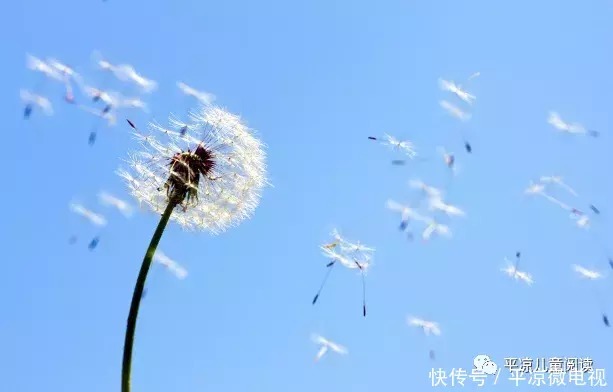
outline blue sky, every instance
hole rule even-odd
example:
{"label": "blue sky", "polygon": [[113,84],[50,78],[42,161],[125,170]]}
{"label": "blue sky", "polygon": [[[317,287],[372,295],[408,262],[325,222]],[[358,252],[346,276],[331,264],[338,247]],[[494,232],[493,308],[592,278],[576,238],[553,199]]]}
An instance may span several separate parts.
{"label": "blue sky", "polygon": [[[613,369],[611,330],[604,327],[589,282],[578,281],[569,266],[577,262],[609,273],[601,241],[575,227],[565,213],[543,200],[522,198],[522,190],[530,180],[544,174],[558,173],[604,212],[593,229],[600,238],[611,238],[610,215],[613,190],[609,178],[611,135],[613,6],[607,1],[576,2],[402,1],[197,1],[165,2],[125,1],[28,0],[9,3],[0,27],[4,42],[2,69],[5,170],[1,234],[4,257],[0,289],[0,386],[5,391],[118,391],[125,323],[136,274],[157,219],[153,213],[139,212],[131,221],[97,203],[96,194],[103,189],[128,199],[126,188],[114,172],[135,146],[123,117],[115,128],[102,130],[93,149],[86,144],[93,117],[61,102],[62,85],[49,83],[45,88],[55,105],[56,115],[23,121],[18,89],[34,87],[38,77],[25,68],[25,54],[58,57],[94,83],[100,78],[90,57],[96,48],[114,62],[129,63],[159,83],[159,90],[147,98],[153,115],[129,115],[140,123],[186,112],[189,103],[174,86],[177,79],[215,94],[218,103],[243,116],[268,145],[270,176],[275,187],[267,189],[254,218],[224,235],[190,234],[171,224],[160,248],[188,268],[190,276],[182,282],[158,266],[151,273],[138,324],[133,375],[134,391],[401,391],[430,388],[429,368],[470,368],[475,354],[486,353],[501,365],[503,357],[592,357],[597,368]],[[407,181],[415,176],[444,187],[449,200],[467,210],[468,217],[452,221],[453,239],[410,244],[397,229],[397,217],[384,206],[388,198],[406,202],[411,196]],[[360,282],[352,272],[336,270],[316,307],[310,304],[327,264],[318,249],[333,227],[377,249],[375,264],[368,277],[369,317],[360,316]],[[385,133],[412,140],[422,154],[431,155],[440,144],[455,152],[463,171],[449,183],[444,165],[438,161],[391,167],[392,152],[365,139]],[[464,125],[443,113],[438,101],[449,97],[437,88],[439,76],[460,82],[478,70],[482,74],[469,85],[477,97],[472,120]],[[546,121],[549,110],[603,132],[601,140],[558,135]],[[533,288],[511,280],[498,270],[516,250],[522,250],[523,266],[535,276]],[[315,331],[349,348],[347,357],[330,355],[314,365],[317,348],[308,338]],[[110,219],[102,232],[70,212],[67,204],[76,198]],[[444,335],[430,340],[405,324],[408,313],[439,321]],[[466,155],[461,146],[460,129],[472,141],[474,154]],[[610,280],[599,283],[613,315]],[[93,253],[85,245],[97,233],[101,243]],[[430,346],[438,352],[435,364],[427,359]],[[72,234],[80,236],[76,245],[67,244]],[[497,390],[515,388],[505,380]]]}

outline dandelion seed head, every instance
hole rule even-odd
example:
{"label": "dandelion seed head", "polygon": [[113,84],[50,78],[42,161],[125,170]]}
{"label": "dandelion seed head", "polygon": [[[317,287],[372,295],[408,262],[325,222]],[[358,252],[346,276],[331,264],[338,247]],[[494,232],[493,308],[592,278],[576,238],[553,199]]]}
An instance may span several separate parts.
{"label": "dandelion seed head", "polygon": [[[259,203],[262,189],[268,184],[266,177],[265,147],[239,117],[215,106],[205,105],[198,111],[190,114],[190,124],[171,118],[167,128],[155,123],[150,124],[151,135],[134,134],[144,149],[131,155],[128,161],[132,171],[121,170],[117,173],[125,179],[131,193],[140,203],[161,214],[170,201],[182,207],[174,210],[170,218],[189,230],[205,230],[217,234],[251,216]],[[183,136],[180,131],[186,124],[188,129]]]}

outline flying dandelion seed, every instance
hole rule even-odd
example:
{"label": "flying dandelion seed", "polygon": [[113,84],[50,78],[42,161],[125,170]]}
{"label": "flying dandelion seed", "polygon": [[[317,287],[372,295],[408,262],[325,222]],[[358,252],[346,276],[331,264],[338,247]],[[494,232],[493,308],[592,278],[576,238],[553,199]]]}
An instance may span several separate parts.
{"label": "flying dandelion seed", "polygon": [[[432,321],[428,321],[417,317],[407,316],[407,324],[412,327],[417,327],[422,329],[424,335],[428,336],[432,335],[439,336],[441,335],[441,331],[438,323]],[[435,360],[435,352],[433,349],[429,349],[429,356],[431,360]]]}
{"label": "flying dandelion seed", "polygon": [[480,72],[476,72],[472,74],[468,79],[468,81],[469,81],[480,76],[481,74]]}
{"label": "flying dandelion seed", "polygon": [[118,79],[131,82],[139,87],[146,93],[150,93],[157,88],[157,82],[153,80],[146,78],[137,72],[134,67],[128,64],[121,64],[123,65],[118,65],[113,68],[113,71]]}
{"label": "flying dandelion seed", "polygon": [[599,279],[603,277],[602,273],[601,273],[597,271],[591,270],[576,264],[572,266],[575,272],[576,272],[582,277],[587,279],[594,280]]}
{"label": "flying dandelion seed", "polygon": [[437,336],[441,336],[441,331],[439,326],[437,322],[428,321],[418,318],[409,316],[407,319],[407,323],[411,326],[413,326],[421,328],[426,336],[432,334]]}
{"label": "flying dandelion seed", "polygon": [[188,274],[187,270],[181,266],[175,261],[162,252],[163,251],[158,250],[154,256],[154,261],[156,261],[165,267],[179,279],[185,279]]}
{"label": "flying dandelion seed", "polygon": [[112,75],[120,81],[132,83],[141,89],[145,93],[150,93],[157,89],[158,86],[156,81],[149,79],[138,73],[132,65],[128,64],[114,64],[103,58],[102,54],[98,51],[94,51],[92,57],[99,68],[107,73],[107,75]]}
{"label": "flying dandelion seed", "polygon": [[442,190],[429,185],[418,179],[409,181],[409,186],[414,189],[418,189],[422,191],[422,192],[428,199],[441,198],[443,197],[443,192]]}
{"label": "flying dandelion seed", "polygon": [[325,338],[316,334],[311,335],[311,340],[316,344],[320,345],[320,349],[317,354],[315,358],[315,362],[317,362],[330,350],[336,353],[343,355],[348,354],[348,350],[344,347]]}
{"label": "flying dandelion seed", "polygon": [[451,217],[455,216],[458,217],[462,217],[466,215],[465,212],[458,207],[450,204],[445,203],[442,198],[438,197],[429,198],[429,210],[436,210],[441,211]]}
{"label": "flying dandelion seed", "polygon": [[193,97],[201,103],[205,105],[211,105],[216,98],[215,95],[203,91],[199,91],[194,88],[189,86],[182,82],[177,82],[177,87],[186,95]]}
{"label": "flying dandelion seed", "polygon": [[466,121],[470,120],[471,116],[470,114],[463,111],[461,109],[447,101],[443,100],[441,101],[440,102],[440,106],[447,111],[447,113],[456,118],[462,121]]}
{"label": "flying dandelion seed", "polygon": [[437,150],[442,157],[444,162],[446,166],[454,172],[455,172],[455,156],[453,153],[447,152],[445,148],[443,147],[438,147]]}
{"label": "flying dandelion seed", "polygon": [[519,257],[516,257],[516,261],[514,264],[505,257],[507,266],[500,270],[509,276],[509,277],[519,280],[524,281],[527,285],[531,286],[534,282],[532,275],[524,271],[517,270],[518,261]]}
{"label": "flying dandelion seed", "polygon": [[423,230],[422,234],[422,238],[424,242],[429,241],[433,234],[437,234],[437,235],[446,237],[448,238],[452,236],[451,229],[446,225],[440,223],[430,218],[428,221],[427,227]]}
{"label": "flying dandelion seed", "polygon": [[[401,204],[393,200],[387,200],[386,207],[391,210],[401,214],[401,220],[399,226],[399,231],[406,231],[411,221],[418,221],[427,222],[428,218],[425,217],[416,212],[414,209],[406,205]],[[412,232],[409,232],[409,239],[413,238]]]}
{"label": "flying dandelion seed", "polygon": [[578,193],[571,187],[567,184],[566,184],[561,176],[541,176],[539,180],[540,180],[541,183],[546,184],[554,184],[565,190],[575,197],[578,197]]}
{"label": "flying dandelion seed", "polygon": [[81,76],[69,66],[55,59],[52,58],[47,60],[48,65],[55,69],[59,74],[63,76],[63,83],[65,87],[65,93],[64,98],[66,102],[71,103],[75,102],[73,93],[72,84],[73,80],[77,85],[83,85],[83,80]]}
{"label": "flying dandelion seed", "polygon": [[53,115],[53,108],[51,102],[47,98],[40,95],[35,94],[27,90],[23,89],[20,92],[20,96],[22,100],[26,105],[24,111],[24,118],[26,119],[30,117],[33,110],[35,106],[36,106],[43,110],[44,113],[49,116]]}
{"label": "flying dandelion seed", "polygon": [[97,236],[93,238],[88,245],[88,249],[91,251],[93,251],[98,245],[100,240],[101,239]]}
{"label": "flying dandelion seed", "polygon": [[[604,276],[601,272],[589,269],[579,265],[575,264],[571,266],[575,272],[582,278],[592,281],[598,280],[603,278]],[[610,327],[608,317],[605,310],[605,306],[602,294],[597,290],[596,286],[592,286],[594,297],[600,308],[601,313],[603,322],[605,326]]]}
{"label": "flying dandelion seed", "polygon": [[[384,139],[381,143],[388,146],[393,149],[400,151],[405,154],[411,159],[416,158],[417,154],[415,146],[411,141],[406,140],[402,141],[397,139],[391,135],[385,134]],[[379,138],[373,139],[379,141]]]}
{"label": "flying dandelion seed", "polygon": [[553,111],[549,113],[548,119],[548,123],[561,132],[570,134],[581,135],[586,135],[594,137],[599,137],[599,132],[591,130],[587,130],[582,124],[576,123],[568,123],[562,120],[560,116],[557,112]]}
{"label": "flying dandelion seed", "polygon": [[332,260],[326,266],[328,269],[318,290],[312,301],[312,305],[315,305],[323,290],[331,273],[332,269],[337,262],[349,269],[359,269],[362,280],[362,302],[363,316],[366,317],[366,286],[365,275],[372,264],[371,259],[375,251],[375,249],[362,244],[359,242],[352,243],[341,236],[335,228],[332,233],[334,241],[320,246],[324,256]]}
{"label": "flying dandelion seed", "polygon": [[132,206],[130,206],[127,202],[116,197],[104,191],[103,191],[98,194],[99,201],[104,205],[113,207],[120,211],[124,216],[128,217],[132,216],[133,212]]}
{"label": "flying dandelion seed", "polygon": [[61,73],[55,68],[48,63],[34,56],[28,54],[26,57],[27,66],[30,70],[41,73],[47,78],[52,79],[58,81],[62,81],[64,80]]}
{"label": "flying dandelion seed", "polygon": [[473,101],[477,98],[473,95],[472,95],[464,90],[458,85],[457,85],[452,81],[448,81],[443,79],[439,79],[439,86],[442,90],[450,92],[454,94],[459,98],[465,102],[472,105]]}
{"label": "flying dandelion seed", "polygon": [[[134,290],[127,324],[122,365],[122,392],[129,392],[134,336],[139,308],[146,280],[155,252],[168,222],[173,220],[186,229],[207,231],[214,234],[220,233],[250,217],[258,206],[263,188],[267,185],[264,146],[242,122],[239,117],[215,106],[206,106],[192,116],[191,133],[182,139],[177,132],[170,132],[156,124],[151,124],[151,131],[169,139],[168,143],[162,143],[153,135],[142,135],[132,122],[128,121],[144,148],[142,152],[134,154],[129,161],[132,171],[120,170],[119,175],[124,178],[133,196],[153,211],[162,215],[145,255]],[[180,147],[180,143],[188,143],[185,148]]]}
{"label": "flying dandelion seed", "polygon": [[70,206],[71,211],[75,212],[85,218],[93,224],[97,226],[104,226],[108,223],[105,217],[90,210],[86,208],[82,205],[77,203],[71,203]]}

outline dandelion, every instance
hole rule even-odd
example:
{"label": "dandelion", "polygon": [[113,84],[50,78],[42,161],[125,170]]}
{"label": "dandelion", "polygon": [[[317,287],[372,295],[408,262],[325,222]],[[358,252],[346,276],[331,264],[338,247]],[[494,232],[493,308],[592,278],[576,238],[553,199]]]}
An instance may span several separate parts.
{"label": "dandelion", "polygon": [[[262,189],[267,184],[264,146],[242,122],[239,117],[215,106],[205,106],[198,112],[192,114],[193,124],[189,127],[191,132],[182,139],[176,130],[168,130],[156,124],[151,124],[151,130],[169,139],[168,143],[162,143],[153,135],[145,136],[129,121],[145,150],[132,156],[129,161],[132,171],[120,170],[119,175],[124,178],[132,194],[141,203],[162,215],[146,252],[134,290],[128,319],[124,346],[122,376],[122,392],[129,392],[134,336],[139,308],[148,272],[158,245],[168,222],[173,220],[186,229],[207,231],[213,234],[218,234],[250,217],[259,203]],[[187,143],[186,148],[180,147],[179,143]]]}
{"label": "dandelion", "polygon": [[102,54],[98,51],[94,51],[92,58],[100,69],[115,76],[120,81],[133,83],[140,88],[146,93],[150,93],[157,89],[157,82],[146,78],[137,72],[132,65],[126,64],[122,64],[116,65],[103,58]]}

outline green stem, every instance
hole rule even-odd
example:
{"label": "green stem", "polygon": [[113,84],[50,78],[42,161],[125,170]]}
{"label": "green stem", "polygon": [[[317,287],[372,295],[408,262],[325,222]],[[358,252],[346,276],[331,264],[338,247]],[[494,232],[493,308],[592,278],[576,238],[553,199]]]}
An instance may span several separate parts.
{"label": "green stem", "polygon": [[133,345],[137,319],[143,292],[147,276],[156,250],[172,213],[177,204],[176,202],[170,201],[167,206],[153,235],[141,266],[134,290],[131,303],[127,324],[124,345],[122,368],[122,392],[130,392],[131,387],[130,382],[132,359]]}

